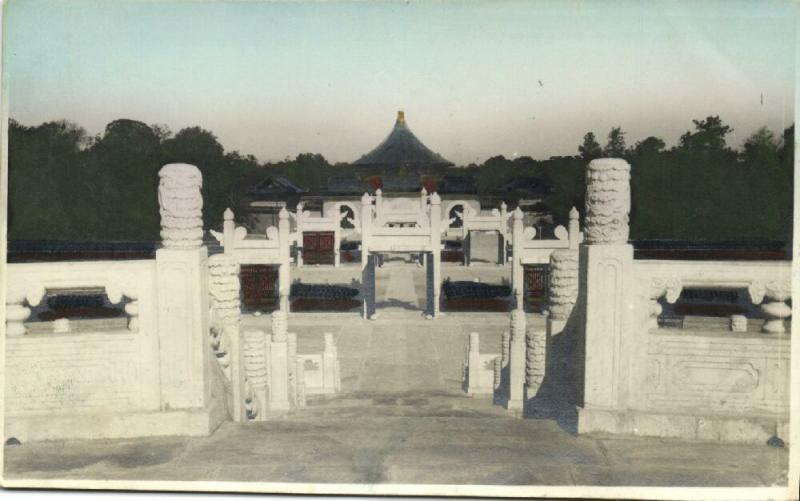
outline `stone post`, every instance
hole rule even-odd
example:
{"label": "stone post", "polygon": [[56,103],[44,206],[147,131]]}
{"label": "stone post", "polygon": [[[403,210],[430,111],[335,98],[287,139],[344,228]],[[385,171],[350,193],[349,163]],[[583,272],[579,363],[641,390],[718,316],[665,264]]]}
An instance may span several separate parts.
{"label": "stone post", "polygon": [[305,374],[304,360],[296,356],[293,360],[295,379],[295,405],[300,408],[306,407]]}
{"label": "stone post", "polygon": [[162,247],[156,251],[156,273],[161,401],[161,409],[179,409],[205,407],[210,401],[210,368],[211,350],[207,339],[209,328],[207,249],[203,246],[202,199],[201,193],[202,177],[197,167],[187,164],[168,164],[161,169],[158,196],[160,208]]}
{"label": "stone post", "polygon": [[524,278],[523,267],[521,259],[523,252],[523,212],[518,206],[513,213],[512,240],[513,249],[512,274],[512,287],[514,292],[515,302],[515,308],[523,308],[524,304]]}
{"label": "stone post", "polygon": [[433,319],[439,315],[440,307],[441,273],[441,249],[442,245],[441,240],[441,199],[435,191],[430,197],[430,220],[431,242],[430,264],[432,267],[433,293],[431,309],[430,309]]}
{"label": "stone post", "polygon": [[479,337],[479,333],[475,332],[469,333],[469,342],[467,356],[467,395],[473,395],[473,389],[479,385],[480,356]]}
{"label": "stone post", "polygon": [[365,192],[361,200],[362,207],[361,212],[361,280],[362,306],[362,318],[369,319],[372,315],[374,311],[374,261],[370,259],[369,244],[373,215],[372,198]]}
{"label": "stone post", "polygon": [[297,399],[298,393],[298,381],[296,369],[297,351],[297,338],[295,333],[288,333],[287,338],[288,375],[290,401],[296,406],[300,406]]}
{"label": "stone post", "polygon": [[579,267],[579,259],[578,250],[565,249],[554,251],[550,256],[550,281],[548,301],[549,314],[547,320],[547,325],[549,336],[559,335],[564,329],[577,301],[579,280],[578,281]]}
{"label": "stone post", "polygon": [[507,204],[503,201],[500,206],[500,217],[501,223],[500,227],[501,229],[498,233],[498,264],[503,266],[506,264],[507,248],[506,234],[504,230],[507,226],[507,220],[508,216],[507,211]]}
{"label": "stone post", "polygon": [[428,193],[424,186],[423,186],[420,193],[420,211],[422,212],[426,211],[427,207],[428,199]]}
{"label": "stone post", "polygon": [[289,390],[289,378],[288,325],[287,313],[282,310],[277,310],[272,313],[272,330],[270,356],[269,407],[272,410],[279,410],[284,411],[290,409]]}
{"label": "stone post", "polygon": [[610,414],[605,411],[619,411],[626,408],[635,399],[629,398],[644,378],[641,365],[646,362],[646,336],[632,332],[631,326],[635,312],[633,269],[633,247],[628,243],[630,202],[630,165],[623,159],[597,159],[589,163],[586,175],[585,243],[580,247],[580,309],[583,313],[585,363],[584,367],[583,406],[579,414],[579,431],[613,428],[616,424],[600,422]]}
{"label": "stone post", "polygon": [[339,267],[341,258],[340,254],[341,238],[341,229],[339,224],[337,224],[334,231],[334,267]]}
{"label": "stone post", "polygon": [[284,206],[279,213],[279,223],[278,227],[280,251],[279,280],[279,296],[280,300],[279,305],[280,310],[288,313],[289,309],[289,297],[291,281],[290,274],[290,240],[289,236],[290,232],[289,214]]}
{"label": "stone post", "polygon": [[507,410],[521,413],[523,409],[526,362],[526,321],[524,309],[519,308],[511,311],[511,324],[510,347],[508,373],[508,391],[506,405]]}
{"label": "stone post", "polygon": [[[209,258],[209,290],[211,301],[211,305],[215,312],[217,318],[221,323],[221,337],[219,350],[226,353],[228,374],[231,382],[233,406],[232,411],[232,417],[234,421],[246,421],[244,402],[244,378],[242,350],[240,346],[240,320],[241,316],[240,297],[239,263],[233,256],[224,254],[217,254]],[[265,371],[267,361],[265,357],[265,335],[262,331],[260,344],[264,353],[260,355]],[[266,400],[262,399],[261,403],[266,404]],[[266,377],[263,384],[266,385]]]}
{"label": "stone post", "polygon": [[375,193],[375,209],[377,217],[381,218],[383,217],[382,190],[378,188]]}
{"label": "stone post", "polygon": [[576,208],[572,207],[569,213],[568,233],[569,243],[569,249],[577,251],[579,247],[580,241],[580,236],[579,214]]}
{"label": "stone post", "polygon": [[235,245],[235,227],[234,214],[230,208],[228,208],[224,211],[223,218],[223,249],[228,253],[232,253]]}
{"label": "stone post", "polygon": [[297,240],[295,241],[296,259],[296,264],[298,268],[303,266],[303,256],[304,248],[303,231],[304,229],[303,202],[298,202],[295,211],[296,215],[295,219],[297,227]]}
{"label": "stone post", "polygon": [[337,359],[338,359],[336,346],[334,342],[334,338],[332,333],[328,332],[324,334],[324,345],[322,366],[323,372],[323,386],[325,393],[335,393],[338,385],[337,380],[336,367]]}

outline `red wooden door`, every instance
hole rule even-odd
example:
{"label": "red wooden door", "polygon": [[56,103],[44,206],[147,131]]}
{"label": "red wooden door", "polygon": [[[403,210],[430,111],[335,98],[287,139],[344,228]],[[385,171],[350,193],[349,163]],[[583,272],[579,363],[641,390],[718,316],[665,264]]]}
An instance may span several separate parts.
{"label": "red wooden door", "polygon": [[307,232],[303,234],[303,247],[305,251],[316,251],[318,248],[319,237],[318,233]]}
{"label": "red wooden door", "polygon": [[334,232],[303,232],[303,258],[306,263],[311,264],[333,264],[334,260]]}
{"label": "red wooden door", "polygon": [[319,233],[318,248],[321,251],[334,251],[334,234],[331,232]]}

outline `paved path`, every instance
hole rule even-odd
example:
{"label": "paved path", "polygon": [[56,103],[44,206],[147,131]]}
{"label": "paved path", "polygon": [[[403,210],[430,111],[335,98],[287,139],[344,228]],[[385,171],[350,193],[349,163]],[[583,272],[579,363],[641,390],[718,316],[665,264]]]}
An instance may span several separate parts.
{"label": "paved path", "polygon": [[[481,341],[481,350],[488,353],[500,353],[501,333],[509,329],[509,319],[506,313],[485,313],[445,315],[435,320],[426,320],[419,311],[381,311],[378,320],[364,320],[355,314],[294,314],[289,318],[290,330],[298,335],[298,353],[322,352],[324,346],[323,337],[325,332],[333,333],[339,355],[343,393],[350,393],[362,391],[388,393],[414,391],[437,391],[460,395],[463,364],[470,332],[479,332]],[[257,324],[268,330],[270,316],[248,317],[244,320],[247,325]],[[528,320],[544,329],[544,318],[538,315],[530,315]]]}
{"label": "paved path", "polygon": [[555,421],[508,418],[503,412],[478,399],[420,392],[389,397],[363,394],[325,403],[312,401],[310,407],[287,418],[248,424],[226,423],[211,437],[33,443],[6,449],[6,477],[14,479],[207,480],[263,482],[469,484],[486,485],[638,485],[661,486],[766,486],[785,482],[787,451],[764,446],[721,444],[654,439],[575,436],[562,430]]}

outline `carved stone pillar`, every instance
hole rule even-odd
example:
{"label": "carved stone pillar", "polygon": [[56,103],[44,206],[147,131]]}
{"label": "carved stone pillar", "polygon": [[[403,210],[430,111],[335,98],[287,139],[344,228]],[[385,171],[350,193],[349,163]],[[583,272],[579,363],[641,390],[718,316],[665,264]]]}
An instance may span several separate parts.
{"label": "carved stone pillar", "polygon": [[429,256],[430,262],[432,279],[433,293],[431,308],[431,314],[434,319],[439,315],[440,309],[441,269],[441,218],[441,198],[435,191],[430,197],[430,210],[431,252]]}
{"label": "carved stone pillar", "polygon": [[269,403],[270,409],[279,410],[286,410],[290,409],[289,390],[289,365],[290,361],[288,355],[288,322],[287,313],[281,310],[277,310],[272,313],[272,334],[270,356],[270,382]]}
{"label": "carved stone pillar", "polygon": [[260,421],[265,419],[268,407],[267,394],[268,378],[267,367],[268,361],[266,357],[267,352],[266,343],[266,334],[262,329],[254,328],[246,328],[242,334],[243,340],[243,349],[244,371],[247,382],[254,394],[255,406],[255,418]]}
{"label": "carved stone pillar", "polygon": [[285,312],[289,312],[290,276],[290,240],[289,236],[290,230],[289,214],[284,206],[279,213],[279,220],[278,229],[280,250],[279,279],[279,309]]}
{"label": "carved stone pillar", "polygon": [[524,304],[524,278],[523,267],[521,259],[524,235],[523,220],[523,212],[518,206],[513,213],[512,238],[513,251],[512,252],[512,287],[514,292],[515,304],[515,308],[522,309]]}
{"label": "carved stone pillar", "polygon": [[503,397],[502,378],[502,370],[503,372],[502,358],[497,356],[494,360],[494,387],[495,393],[497,397]]}
{"label": "carved stone pillar", "polygon": [[521,309],[514,309],[511,314],[510,358],[508,372],[509,375],[508,396],[506,403],[506,409],[521,412],[523,408],[525,376],[526,354],[526,323],[525,312]]}
{"label": "carved stone pillar", "polygon": [[297,351],[297,338],[295,333],[288,333],[287,338],[288,375],[288,382],[290,399],[295,406],[299,406],[299,403],[297,399],[298,391],[298,381],[296,369]]}
{"label": "carved stone pillar", "polygon": [[557,250],[550,255],[550,281],[548,303],[549,310],[548,321],[548,328],[551,336],[561,334],[576,304],[578,293],[579,255],[577,250]]}
{"label": "carved stone pillar", "polygon": [[638,309],[636,289],[633,280],[633,247],[628,244],[630,201],[630,167],[624,159],[595,159],[588,165],[586,176],[585,242],[580,248],[579,267],[580,271],[579,294],[582,328],[584,334],[583,407],[579,411],[579,432],[603,429],[596,419],[604,412],[622,411],[635,402],[638,382],[646,376],[646,337],[632,328]]}
{"label": "carved stone pillar", "polygon": [[539,329],[530,329],[526,335],[527,346],[526,355],[526,363],[525,400],[527,401],[536,396],[541,386],[545,376],[546,370],[546,350],[547,340],[546,331]]}
{"label": "carved stone pillar", "polygon": [[[242,351],[240,347],[240,284],[239,275],[240,267],[238,262],[232,255],[224,254],[218,254],[209,258],[209,291],[212,309],[216,318],[220,323],[220,337],[216,351],[220,354],[224,353],[223,367],[226,367],[232,384],[233,416],[234,421],[244,421],[244,375],[242,371]],[[266,369],[266,354],[263,354],[264,371]],[[266,340],[262,340],[261,345],[266,351]],[[265,400],[263,394],[259,403],[265,405]]]}
{"label": "carved stone pillar", "polygon": [[367,320],[374,314],[374,259],[370,259],[369,245],[371,228],[373,216],[372,198],[365,192],[361,200],[361,273],[362,317]]}
{"label": "carved stone pillar", "polygon": [[200,171],[194,165],[177,163],[165,165],[159,172],[160,180],[158,193],[161,221],[161,235],[163,246],[172,249],[195,249],[202,246],[203,232],[202,213],[203,201],[200,192],[202,185],[202,177]]}
{"label": "carved stone pillar", "polygon": [[630,166],[625,160],[612,158],[605,158],[591,161],[588,167],[586,177],[586,212],[585,221],[586,243],[594,245],[624,245],[628,243],[629,231],[630,193]]}
{"label": "carved stone pillar", "polygon": [[202,245],[202,177],[197,167],[187,164],[167,164],[159,171],[160,181],[158,190],[163,248],[156,250],[156,279],[161,395],[161,406],[166,409],[205,407],[211,400],[211,390],[207,369],[211,359],[211,351],[208,341],[209,325],[207,251]]}

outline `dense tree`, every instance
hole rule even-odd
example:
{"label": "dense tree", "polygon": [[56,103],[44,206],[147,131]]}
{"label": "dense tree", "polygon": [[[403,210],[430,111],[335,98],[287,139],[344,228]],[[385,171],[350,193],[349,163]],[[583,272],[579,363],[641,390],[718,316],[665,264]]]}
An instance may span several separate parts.
{"label": "dense tree", "polygon": [[[173,135],[166,126],[152,125],[122,118],[110,123],[98,137],[91,137],[78,125],[65,121],[48,122],[32,127],[9,121],[9,239],[157,240],[159,226],[157,199],[158,169],[167,162],[195,163],[203,171],[204,223],[207,228],[220,228],[223,209],[233,207],[238,216],[244,216],[248,189],[270,176],[282,176],[311,191],[325,189],[328,177],[357,175],[357,168],[347,164],[331,165],[321,154],[301,153],[293,159],[260,164],[255,157],[234,151],[226,152],[213,133],[200,127],[188,127]],[[624,152],[631,165],[632,200],[631,235],[633,239],[653,238],[709,240],[769,239],[791,241],[794,127],[785,128],[781,137],[765,128],[752,133],[738,153],[730,150],[724,140],[731,129],[716,116],[694,121],[694,130],[684,134],[678,147],[666,151],[664,141],[651,135]],[[516,177],[543,179],[552,189],[542,200],[559,224],[564,224],[570,207],[584,208],[586,162],[604,154],[592,133],[588,133],[579,149],[581,155],[536,160],[526,155],[512,159],[497,155],[480,164],[449,168],[442,175],[472,175],[481,193],[495,193]],[[607,146],[608,154],[619,154],[619,141],[614,149]],[[423,180],[430,186],[441,179],[433,177]]]}
{"label": "dense tree", "polygon": [[605,157],[620,158],[624,156],[626,148],[625,135],[620,126],[611,129],[608,135],[607,143],[603,151]]}
{"label": "dense tree", "polygon": [[637,142],[630,153],[637,156],[652,155],[657,154],[662,152],[666,146],[663,140],[654,136],[650,136],[645,139]]}
{"label": "dense tree", "polygon": [[578,150],[584,160],[589,161],[601,157],[603,152],[601,146],[597,141],[593,132],[589,132],[584,135],[583,142],[579,147]]}
{"label": "dense tree", "polygon": [[695,132],[688,131],[680,137],[680,148],[689,152],[701,152],[720,153],[726,150],[727,146],[725,137],[734,130],[731,127],[723,123],[719,116],[709,116],[703,120],[693,120],[695,127]]}
{"label": "dense tree", "polygon": [[743,146],[742,157],[745,162],[754,165],[761,165],[764,167],[771,167],[780,163],[779,151],[780,147],[774,133],[766,127],[761,127],[746,140]]}

